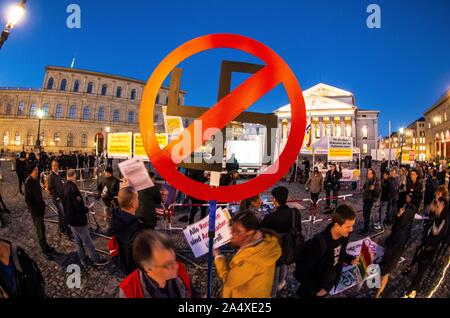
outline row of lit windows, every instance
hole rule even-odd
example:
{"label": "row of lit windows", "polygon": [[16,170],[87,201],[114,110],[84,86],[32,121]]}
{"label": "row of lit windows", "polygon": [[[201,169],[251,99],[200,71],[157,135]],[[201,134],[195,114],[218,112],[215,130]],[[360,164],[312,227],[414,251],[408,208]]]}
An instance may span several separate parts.
{"label": "row of lit windows", "polygon": [[[76,93],[80,92],[80,81],[76,80],[74,83],[72,91]],[[93,82],[89,82],[86,89],[86,93],[88,94],[92,94],[93,92],[94,84]],[[47,85],[47,89],[52,90],[54,87],[54,78],[52,77],[48,79]],[[67,80],[63,79],[60,84],[59,90],[62,91],[66,91],[67,87]],[[103,84],[101,88],[101,94],[102,96],[106,96],[108,92],[108,86],[107,84]],[[137,91],[136,89],[132,89],[130,93],[130,99],[132,100],[136,100],[137,95]],[[121,88],[120,86],[116,88],[115,97],[120,98],[122,97],[122,86]]]}
{"label": "row of lit windows", "polygon": [[[23,140],[19,132],[16,132],[13,138],[10,135],[9,131],[5,131],[3,135],[3,145],[6,146],[12,144],[16,146],[21,146],[25,144],[25,140]],[[52,146],[64,146],[61,142],[61,136],[59,132],[54,133],[52,142],[51,143]],[[72,133],[67,133],[65,145],[67,147],[74,147],[74,137]],[[36,143],[35,137],[29,132],[26,139],[26,146],[34,146]],[[88,148],[88,136],[84,132],[81,136],[81,148]],[[41,131],[40,136],[41,146],[47,146],[47,141],[45,133]]]}
{"label": "row of lit windows", "polygon": [[[84,106],[82,112],[82,120],[91,120],[92,114],[91,108],[88,106]],[[63,107],[61,104],[57,104],[55,110],[54,117],[57,119],[63,119]],[[77,105],[73,105],[69,107],[68,118],[71,119],[77,119]],[[97,115],[97,121],[105,121],[105,107],[99,107]],[[30,107],[28,114],[29,117],[37,117],[37,106],[34,102]],[[17,113],[18,116],[25,116],[25,106],[24,102],[20,102],[18,106]],[[120,122],[120,111],[115,109],[112,113],[112,122]],[[135,124],[135,111],[128,111],[128,124]],[[42,107],[43,116],[44,118],[49,117],[49,105],[45,103]],[[5,115],[12,115],[12,104],[7,104]]]}

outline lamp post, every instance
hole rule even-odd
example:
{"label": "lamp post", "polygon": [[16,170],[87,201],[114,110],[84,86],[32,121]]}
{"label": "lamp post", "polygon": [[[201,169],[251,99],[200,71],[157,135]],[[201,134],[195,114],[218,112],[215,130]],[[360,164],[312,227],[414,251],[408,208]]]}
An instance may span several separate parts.
{"label": "lamp post", "polygon": [[105,146],[106,150],[106,158],[108,158],[108,134],[110,133],[111,129],[109,126],[105,128],[106,134]]}
{"label": "lamp post", "polygon": [[404,128],[400,128],[400,157],[400,167],[402,164],[402,154],[403,150],[404,134],[405,130]]}
{"label": "lamp post", "polygon": [[25,10],[26,0],[21,0],[20,4],[14,6],[9,9],[8,16],[8,20],[5,28],[1,34],[0,39],[0,50],[8,38],[10,34],[11,31],[15,26],[23,17],[25,13]]}
{"label": "lamp post", "polygon": [[41,145],[40,134],[41,122],[43,118],[44,114],[43,110],[39,109],[37,112],[38,122],[38,131],[36,143],[36,147],[39,152],[41,152]]}

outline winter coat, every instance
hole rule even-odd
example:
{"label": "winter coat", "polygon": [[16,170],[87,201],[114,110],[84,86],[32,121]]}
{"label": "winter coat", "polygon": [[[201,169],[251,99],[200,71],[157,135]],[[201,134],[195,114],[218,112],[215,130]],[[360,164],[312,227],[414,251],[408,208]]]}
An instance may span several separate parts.
{"label": "winter coat", "polygon": [[269,298],[271,295],[275,271],[275,264],[280,257],[282,252],[278,237],[271,234],[265,233],[262,241],[255,245],[241,248],[234,256],[229,263],[223,255],[215,257],[215,263],[219,277],[223,283],[223,289],[222,298]]}
{"label": "winter coat", "polygon": [[67,223],[71,226],[75,227],[79,227],[86,226],[88,223],[87,214],[89,213],[89,209],[85,206],[83,198],[77,186],[72,181],[68,181],[64,186],[63,195],[63,202],[65,219]]}
{"label": "winter coat", "polygon": [[313,173],[310,176],[305,185],[308,189],[309,187],[310,192],[315,194],[320,193],[323,191],[324,186],[324,182],[322,174],[319,172],[317,175]]}

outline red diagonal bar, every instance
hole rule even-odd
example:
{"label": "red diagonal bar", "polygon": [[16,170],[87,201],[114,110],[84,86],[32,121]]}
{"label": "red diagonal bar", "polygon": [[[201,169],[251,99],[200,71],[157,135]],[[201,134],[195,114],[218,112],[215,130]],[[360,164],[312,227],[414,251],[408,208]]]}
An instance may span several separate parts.
{"label": "red diagonal bar", "polygon": [[183,160],[195,150],[202,146],[203,142],[209,138],[203,138],[204,132],[208,129],[212,128],[223,129],[227,124],[233,120],[263,96],[278,85],[282,80],[283,71],[278,64],[277,67],[266,66],[248,79],[201,116],[198,120],[202,120],[202,130],[201,132],[202,138],[194,138],[194,123],[184,130],[179,139],[171,142],[159,153],[154,155],[166,157],[170,156],[174,146],[181,142],[186,138],[190,138],[191,151],[183,154],[181,158]]}

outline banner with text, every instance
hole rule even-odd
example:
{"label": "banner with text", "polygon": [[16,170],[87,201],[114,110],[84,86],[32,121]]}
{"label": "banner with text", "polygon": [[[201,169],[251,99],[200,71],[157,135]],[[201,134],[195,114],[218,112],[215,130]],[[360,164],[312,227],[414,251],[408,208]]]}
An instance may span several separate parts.
{"label": "banner with text", "polygon": [[112,133],[108,134],[108,141],[107,150],[109,158],[126,159],[130,159],[132,156],[132,132],[125,133]]}
{"label": "banner with text", "polygon": [[329,143],[328,148],[328,161],[339,162],[352,161],[353,157],[353,142],[352,138],[340,137],[329,137],[328,139]]}
{"label": "banner with text", "polygon": [[[183,231],[184,235],[196,258],[200,257],[208,253],[209,241],[208,233],[209,227],[209,216],[196,223],[188,226]],[[214,248],[218,248],[228,243],[231,238],[231,229],[229,225],[230,215],[226,209],[219,208],[216,212],[216,222],[214,244]]]}

